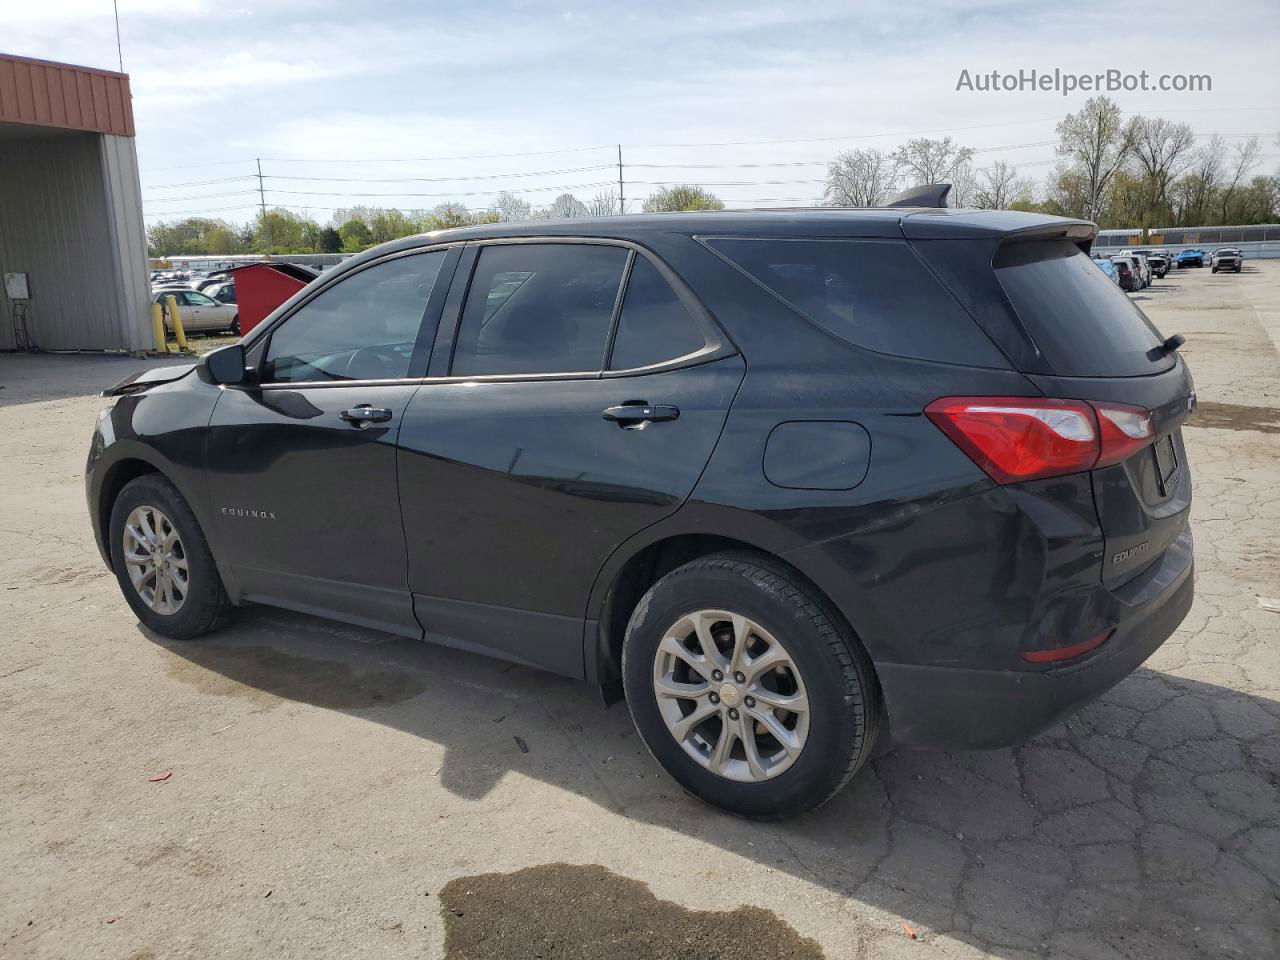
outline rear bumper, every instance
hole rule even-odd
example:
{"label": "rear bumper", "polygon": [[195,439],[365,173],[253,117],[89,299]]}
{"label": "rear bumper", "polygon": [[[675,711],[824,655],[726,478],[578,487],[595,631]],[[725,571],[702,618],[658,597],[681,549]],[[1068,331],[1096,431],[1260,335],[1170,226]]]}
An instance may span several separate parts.
{"label": "rear bumper", "polygon": [[1184,561],[1166,577],[1153,579],[1150,590],[1122,605],[1124,612],[1114,634],[1098,651],[1074,663],[1044,671],[1006,671],[885,663],[876,663],[894,744],[955,749],[1001,748],[1023,742],[1107,691],[1135,670],[1177,629],[1191,607],[1194,591],[1194,571],[1188,535]]}

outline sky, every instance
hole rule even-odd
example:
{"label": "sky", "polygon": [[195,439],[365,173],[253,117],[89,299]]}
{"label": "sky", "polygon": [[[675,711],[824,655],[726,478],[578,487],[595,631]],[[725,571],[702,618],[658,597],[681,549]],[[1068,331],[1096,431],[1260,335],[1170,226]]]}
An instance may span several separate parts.
{"label": "sky", "polygon": [[[1229,17],[1215,17],[1210,4],[1191,2],[1164,5],[1013,0],[920,3],[734,2],[730,0],[566,3],[555,0],[336,2],[313,0],[119,0],[120,48],[133,92],[147,221],[199,214],[244,223],[257,211],[260,159],[266,201],[327,222],[335,211],[358,204],[424,210],[449,199],[482,210],[502,188],[542,206],[564,191],[589,201],[596,192],[617,192],[619,144],[628,211],[665,182],[705,183],[731,207],[808,204],[821,199],[824,165],[841,150],[870,147],[890,150],[911,135],[948,136],[976,149],[976,167],[1004,159],[1038,180],[1053,167],[1054,124],[1092,94],[1054,91],[988,92],[955,89],[961,75],[1025,70],[1210,75],[1212,91],[1110,93],[1127,113],[1155,114],[1190,124],[1202,139],[1216,132],[1233,141],[1255,133],[1263,139],[1260,173],[1280,170],[1280,4],[1273,0],[1232,0]],[[0,52],[119,70],[111,0],[0,0]]]}

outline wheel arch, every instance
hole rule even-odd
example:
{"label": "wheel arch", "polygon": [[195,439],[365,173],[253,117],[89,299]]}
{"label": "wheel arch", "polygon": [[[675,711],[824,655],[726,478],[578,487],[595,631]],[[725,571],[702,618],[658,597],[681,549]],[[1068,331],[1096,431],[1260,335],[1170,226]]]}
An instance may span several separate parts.
{"label": "wheel arch", "polygon": [[620,548],[606,565],[593,590],[584,637],[585,679],[602,686],[607,703],[621,699],[621,653],[627,625],[636,604],[652,585],[672,570],[701,556],[727,552],[747,553],[778,569],[807,590],[836,617],[855,642],[862,643],[856,627],[816,579],[786,557],[782,542],[776,539],[747,538],[703,530],[685,530],[647,538],[620,557],[624,551]]}
{"label": "wheel arch", "polygon": [[108,568],[114,570],[109,541],[109,528],[112,509],[119,494],[126,484],[141,476],[154,473],[164,474],[158,466],[149,460],[134,456],[125,456],[104,467],[94,502],[93,521],[95,535]]}
{"label": "wheel arch", "polygon": [[199,500],[193,497],[176,476],[178,471],[148,446],[130,443],[127,449],[115,451],[109,462],[95,464],[90,497],[93,529],[100,551],[109,569],[114,570],[109,539],[109,528],[112,509],[122,489],[131,481],[141,476],[153,474],[158,475],[173,485],[191,508],[203,532],[208,536],[207,525]]}

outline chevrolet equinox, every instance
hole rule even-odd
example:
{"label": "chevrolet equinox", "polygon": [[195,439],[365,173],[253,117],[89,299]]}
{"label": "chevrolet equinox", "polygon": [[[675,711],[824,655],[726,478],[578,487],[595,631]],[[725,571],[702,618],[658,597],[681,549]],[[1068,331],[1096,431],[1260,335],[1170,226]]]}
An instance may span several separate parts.
{"label": "chevrolet equinox", "polygon": [[1191,482],[1180,428],[1195,404],[1191,377],[1177,350],[1089,259],[1094,224],[1034,214],[892,205],[880,208],[650,215],[471,227],[396,240],[357,255],[310,284],[243,338],[194,364],[149,370],[111,387],[87,459],[87,496],[96,542],[143,626],[179,640],[208,634],[244,603],[269,604],[520,662],[599,685],[608,703],[624,697],[648,750],[681,786],[712,804],[758,819],[789,816],[824,803],[862,767],[881,734],[903,746],[991,748],[1023,741],[1126,677],[1173,632],[1192,604]]}

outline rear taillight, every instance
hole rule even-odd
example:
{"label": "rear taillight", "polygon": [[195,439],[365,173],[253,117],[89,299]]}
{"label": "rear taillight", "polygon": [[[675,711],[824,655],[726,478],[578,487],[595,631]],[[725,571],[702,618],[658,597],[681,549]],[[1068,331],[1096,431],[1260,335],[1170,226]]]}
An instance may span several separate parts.
{"label": "rear taillight", "polygon": [[997,483],[1006,484],[1088,471],[1096,467],[1120,462],[1154,440],[1154,429],[1149,411],[1130,405],[1047,398],[1013,397],[946,397],[930,403],[924,412],[940,429]]}
{"label": "rear taillight", "polygon": [[1150,411],[1140,406],[1110,403],[1092,403],[1097,413],[1100,432],[1100,452],[1096,467],[1100,467],[1121,462],[1154,441],[1155,432]]}

